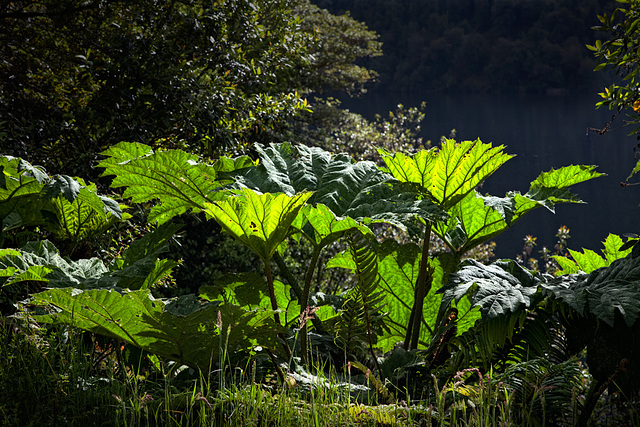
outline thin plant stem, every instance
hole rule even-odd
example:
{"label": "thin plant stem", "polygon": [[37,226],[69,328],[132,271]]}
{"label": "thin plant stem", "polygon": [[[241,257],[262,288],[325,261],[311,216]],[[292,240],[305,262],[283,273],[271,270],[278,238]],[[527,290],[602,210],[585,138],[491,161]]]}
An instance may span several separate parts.
{"label": "thin plant stem", "polygon": [[[269,260],[265,260],[264,262],[268,288],[271,305],[273,312],[274,320],[277,325],[281,325],[280,317],[278,311],[278,305],[275,293],[273,275],[271,269]],[[287,344],[284,334],[279,334],[282,340],[282,344],[286,357],[289,358],[291,354],[291,350]]]}
{"label": "thin plant stem", "polygon": [[405,349],[409,350],[417,348],[420,334],[420,329],[423,318],[423,308],[424,300],[430,289],[432,275],[429,266],[429,251],[432,227],[431,223],[427,223],[424,236],[422,250],[422,255],[420,263],[418,277],[416,282],[414,303],[410,317],[404,344]]}
{"label": "thin plant stem", "polygon": [[[301,309],[301,315],[305,314],[309,302],[310,290],[314,272],[321,250],[321,246],[315,246],[305,277],[302,298],[300,301]],[[307,321],[304,319],[300,332],[301,355],[302,363],[306,365],[308,357],[307,350],[308,344],[307,325]]]}

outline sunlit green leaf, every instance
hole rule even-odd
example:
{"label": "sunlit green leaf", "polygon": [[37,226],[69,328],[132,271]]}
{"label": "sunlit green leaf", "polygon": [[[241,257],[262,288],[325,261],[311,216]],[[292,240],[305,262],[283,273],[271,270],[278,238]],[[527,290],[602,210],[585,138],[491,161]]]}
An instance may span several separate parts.
{"label": "sunlit green leaf", "polygon": [[478,140],[474,141],[465,141],[457,143],[453,140],[446,140],[440,149],[435,148],[428,151],[422,151],[412,156],[397,153],[393,155],[384,151],[380,151],[387,166],[396,179],[405,182],[412,182],[418,184],[431,194],[435,201],[446,210],[463,198],[513,156],[503,153],[504,146],[493,147]]}
{"label": "sunlit green leaf", "polygon": [[640,161],[639,159],[634,168],[631,172],[627,178],[627,180],[631,178],[639,171],[640,171]]}
{"label": "sunlit green leaf", "polygon": [[[224,197],[225,193],[220,191],[220,187],[231,182],[228,178],[222,179],[218,176],[218,171],[228,172],[236,163],[224,159],[218,167],[200,162],[196,156],[180,150],[174,150],[153,152],[150,148],[142,144],[120,143],[104,152],[108,159],[101,161],[98,166],[105,168],[104,176],[115,175],[112,187],[127,187],[123,196],[137,203],[147,202],[157,200],[149,215],[149,221],[163,223],[176,216],[191,210],[195,212],[203,210],[205,203],[211,203]],[[238,167],[245,167],[248,163],[243,160],[238,163]]]}
{"label": "sunlit green leaf", "polygon": [[[316,246],[324,247],[337,240],[347,231],[357,227],[363,233],[370,233],[369,229],[363,226],[350,217],[338,218],[329,208],[322,204],[317,204],[316,206],[306,205],[302,210],[302,215],[298,217],[305,220],[306,224],[301,223],[299,226],[303,231],[309,235],[310,239]],[[302,227],[307,224],[311,227]]]}
{"label": "sunlit green leaf", "polygon": [[32,166],[24,160],[0,155],[0,165],[4,184],[0,190],[0,216],[3,231],[30,226],[40,226],[55,233],[59,238],[84,239],[101,232],[114,223],[124,218],[118,202],[98,194],[95,185],[86,183],[81,179],[62,175],[48,176],[44,170]]}
{"label": "sunlit green leaf", "polygon": [[544,207],[553,212],[557,203],[583,203],[580,199],[569,191],[568,186],[604,175],[594,171],[595,166],[569,166],[543,173],[531,183],[529,191],[523,195],[515,191],[508,192],[504,197],[484,196],[475,191],[470,192],[449,209],[450,218],[445,222],[436,222],[433,226],[434,231],[442,238],[452,250],[463,253],[480,244],[487,241],[503,232],[530,211],[539,207]]}
{"label": "sunlit green leaf", "polygon": [[246,273],[234,274],[228,273],[214,280],[214,285],[208,285],[200,287],[200,296],[210,301],[217,301],[230,303],[251,308],[259,306],[264,296],[268,296],[268,290],[266,281],[264,275],[256,273]]}
{"label": "sunlit green leaf", "polygon": [[[384,309],[387,313],[388,331],[378,337],[377,344],[384,352],[393,349],[396,344],[405,340],[406,330],[415,298],[415,286],[419,270],[421,255],[420,247],[411,243],[402,245],[392,240],[387,240],[379,248],[379,256],[378,270],[380,278],[380,286],[384,291]],[[454,267],[452,258],[450,254],[443,254],[430,260],[430,264],[433,269],[432,284],[423,306],[423,324],[420,335],[420,341],[429,345],[441,307],[442,294],[438,292]],[[459,309],[458,324],[458,334],[462,333],[470,328],[479,317],[479,312],[471,307],[468,301],[463,300],[456,304],[452,304]],[[327,268],[342,268],[354,270],[356,266],[351,254],[348,251],[335,257],[327,264]]]}
{"label": "sunlit green leaf", "polygon": [[591,250],[585,249],[581,252],[568,249],[572,259],[554,254],[553,258],[563,269],[556,274],[560,275],[577,273],[579,271],[587,273],[591,272],[602,267],[608,266],[614,261],[625,257],[633,250],[631,248],[620,250],[623,245],[622,238],[614,234],[609,234],[603,243],[602,256]]}
{"label": "sunlit green leaf", "polygon": [[269,260],[277,248],[288,235],[291,225],[302,207],[311,196],[311,193],[301,193],[295,196],[288,196],[284,194],[258,194],[250,190],[245,190],[240,194],[216,203],[204,203],[205,211],[208,216],[213,218],[230,234],[249,248],[265,261]]}

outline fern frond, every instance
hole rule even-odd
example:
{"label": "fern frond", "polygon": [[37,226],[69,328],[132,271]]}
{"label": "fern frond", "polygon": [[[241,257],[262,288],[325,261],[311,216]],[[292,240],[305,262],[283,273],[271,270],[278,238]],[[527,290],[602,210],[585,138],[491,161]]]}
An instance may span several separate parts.
{"label": "fern frond", "polygon": [[375,241],[369,235],[365,235],[354,229],[346,235],[355,265],[354,271],[358,278],[357,284],[349,293],[342,310],[338,327],[338,338],[343,344],[345,349],[352,349],[357,348],[369,351],[379,372],[379,368],[373,348],[377,338],[385,327],[384,322],[384,315],[380,315],[383,304],[383,293],[379,287],[378,258],[374,247]]}
{"label": "fern frond", "polygon": [[572,406],[576,400],[575,395],[581,392],[582,384],[582,372],[578,363],[573,358],[557,365],[544,358],[537,358],[510,366],[498,379],[513,391],[513,406],[523,408],[519,410],[514,410],[514,414],[527,415],[528,419],[516,420],[523,424],[532,425],[567,425],[567,415],[572,413]]}

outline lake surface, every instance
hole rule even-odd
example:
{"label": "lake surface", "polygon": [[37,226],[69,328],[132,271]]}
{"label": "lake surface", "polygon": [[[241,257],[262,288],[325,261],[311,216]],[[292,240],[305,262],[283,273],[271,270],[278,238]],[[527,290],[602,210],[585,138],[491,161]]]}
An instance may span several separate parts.
{"label": "lake surface", "polygon": [[427,95],[423,97],[403,95],[387,95],[371,93],[360,99],[343,100],[342,106],[370,118],[376,113],[384,116],[400,102],[408,107],[419,105],[422,100],[427,102],[426,117],[422,125],[422,137],[437,142],[441,135],[448,135],[453,128],[457,130],[457,140],[480,139],[484,142],[507,146],[505,151],[516,156],[489,178],[479,191],[501,196],[510,190],[527,191],[530,183],[542,172],[572,164],[599,165],[598,170],[609,175],[573,187],[573,192],[588,204],[557,204],[555,215],[543,208],[532,211],[502,235],[496,238],[498,257],[514,257],[521,252],[524,235],[531,234],[538,237],[538,250],[544,245],[554,247],[556,230],[562,225],[569,226],[571,238],[568,245],[572,249],[590,248],[597,251],[608,234],[640,233],[637,221],[640,210],[640,186],[621,187],[620,182],[625,180],[635,164],[633,147],[638,143],[635,137],[629,137],[630,127],[619,128],[624,123],[619,117],[613,124],[613,130],[603,136],[593,132],[587,133],[587,128],[602,128],[613,114],[607,110],[595,110],[598,95],[580,96],[573,95],[555,96],[529,95],[500,96],[492,95]]}

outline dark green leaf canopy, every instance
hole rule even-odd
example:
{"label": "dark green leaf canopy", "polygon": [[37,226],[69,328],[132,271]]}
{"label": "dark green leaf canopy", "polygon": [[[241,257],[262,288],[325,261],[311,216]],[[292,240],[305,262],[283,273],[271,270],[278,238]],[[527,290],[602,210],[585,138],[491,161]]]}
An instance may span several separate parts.
{"label": "dark green leaf canopy", "polygon": [[333,154],[319,148],[284,143],[256,148],[260,155],[260,163],[256,168],[248,169],[236,175],[236,179],[239,185],[261,192],[283,192],[291,195],[305,191],[312,191],[313,195],[308,202],[312,204],[321,203],[329,208],[338,218],[347,216],[360,221],[385,221],[404,228],[409,223],[414,222],[415,216],[434,219],[447,217],[444,211],[435,205],[412,185],[401,183],[388,174],[380,170],[375,163],[368,161],[357,162],[345,154]]}

